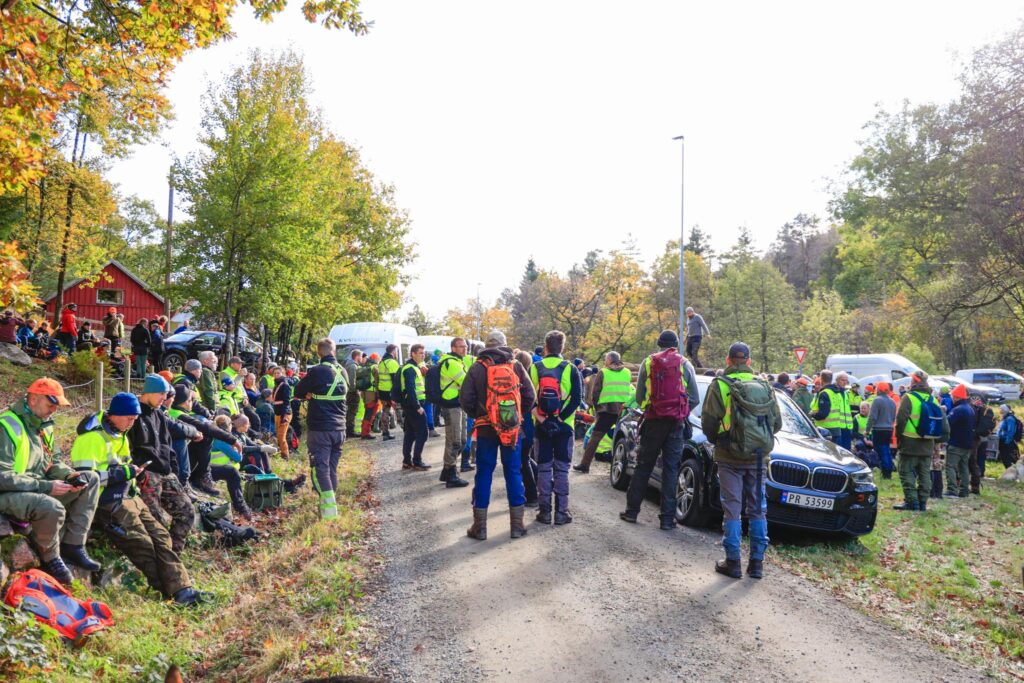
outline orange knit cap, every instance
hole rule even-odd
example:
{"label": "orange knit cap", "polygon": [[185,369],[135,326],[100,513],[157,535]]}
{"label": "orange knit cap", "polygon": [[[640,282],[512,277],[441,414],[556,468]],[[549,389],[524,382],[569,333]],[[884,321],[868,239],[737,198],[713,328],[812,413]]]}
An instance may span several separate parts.
{"label": "orange knit cap", "polygon": [[955,400],[966,400],[968,397],[968,392],[967,388],[965,384],[961,383],[954,388],[951,392],[951,397]]}

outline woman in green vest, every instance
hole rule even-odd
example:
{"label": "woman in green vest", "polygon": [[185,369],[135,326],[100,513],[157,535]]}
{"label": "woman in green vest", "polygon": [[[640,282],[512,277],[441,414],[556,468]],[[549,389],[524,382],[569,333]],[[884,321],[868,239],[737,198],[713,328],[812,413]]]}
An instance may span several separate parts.
{"label": "woman in green vest", "polygon": [[574,470],[581,473],[588,473],[592,462],[604,437],[615,427],[625,404],[630,400],[631,392],[632,372],[623,366],[619,352],[611,351],[605,355],[605,365],[590,384],[587,399],[588,404],[594,406],[597,412],[597,419],[580,463],[573,466]]}

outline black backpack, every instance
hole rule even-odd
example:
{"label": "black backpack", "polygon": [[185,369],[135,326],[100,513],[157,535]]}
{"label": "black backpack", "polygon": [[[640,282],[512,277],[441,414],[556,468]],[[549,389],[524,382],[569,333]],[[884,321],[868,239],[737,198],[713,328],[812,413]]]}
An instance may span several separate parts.
{"label": "black backpack", "polygon": [[1015,429],[1013,437],[1013,442],[1020,443],[1024,437],[1024,423],[1021,419],[1011,412],[1010,414],[1013,415],[1015,422]]}
{"label": "black backpack", "polygon": [[425,396],[428,403],[437,404],[442,404],[441,371],[441,364],[436,364],[429,367],[425,376]]}

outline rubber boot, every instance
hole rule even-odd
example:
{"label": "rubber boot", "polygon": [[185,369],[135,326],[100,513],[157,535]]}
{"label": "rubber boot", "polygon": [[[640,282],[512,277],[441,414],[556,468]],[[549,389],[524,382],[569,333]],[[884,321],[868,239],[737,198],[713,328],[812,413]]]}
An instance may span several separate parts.
{"label": "rubber boot", "polygon": [[467,531],[467,536],[479,540],[486,540],[487,536],[487,530],[486,526],[487,518],[487,508],[473,508],[473,516],[474,518],[472,526]]}
{"label": "rubber boot", "polygon": [[524,522],[525,506],[510,507],[510,518],[511,538],[516,539],[526,535],[527,531]]}

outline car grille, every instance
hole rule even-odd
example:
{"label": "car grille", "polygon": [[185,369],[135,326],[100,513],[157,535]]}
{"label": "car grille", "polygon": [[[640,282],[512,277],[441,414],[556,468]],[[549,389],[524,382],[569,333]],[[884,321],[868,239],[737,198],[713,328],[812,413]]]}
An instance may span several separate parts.
{"label": "car grille", "polygon": [[802,464],[792,462],[783,460],[775,460],[770,463],[770,474],[772,481],[784,485],[796,487],[806,487],[807,485],[810,472],[808,467]]}
{"label": "car grille", "polygon": [[769,519],[774,522],[825,531],[838,531],[846,525],[848,516],[835,511],[805,509],[786,505],[776,505],[769,509]]}
{"label": "car grille", "polygon": [[838,492],[843,491],[846,487],[848,478],[846,472],[837,469],[829,468],[818,468],[814,470],[812,478],[812,488],[818,491],[829,492]]}

